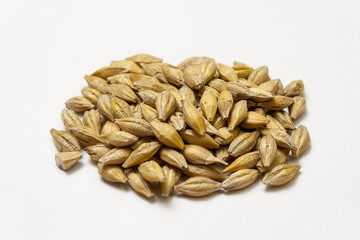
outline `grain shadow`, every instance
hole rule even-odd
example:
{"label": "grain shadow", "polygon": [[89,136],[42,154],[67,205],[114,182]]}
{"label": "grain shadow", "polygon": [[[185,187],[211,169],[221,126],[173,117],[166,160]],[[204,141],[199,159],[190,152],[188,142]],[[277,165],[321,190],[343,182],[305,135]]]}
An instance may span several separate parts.
{"label": "grain shadow", "polygon": [[295,123],[296,128],[302,124],[299,123],[303,122],[304,118],[306,118],[308,114],[308,110],[306,108],[305,110],[297,119],[293,120],[294,125]]}
{"label": "grain shadow", "polygon": [[186,200],[198,202],[202,201],[206,201],[211,200],[217,197],[222,194],[223,194],[220,190],[209,195],[201,197],[187,196],[189,195],[179,194],[174,194],[174,197],[176,197],[180,199],[184,199]]}
{"label": "grain shadow", "polygon": [[84,163],[80,161],[78,163],[70,169],[66,171],[67,176],[68,175],[71,175],[75,173],[84,166]]}
{"label": "grain shadow", "polygon": [[303,154],[296,158],[295,158],[290,154],[288,159],[287,162],[289,162],[293,164],[297,164],[302,161],[303,161],[303,158],[307,158],[306,157],[310,152],[312,147],[311,143],[310,145]]}
{"label": "grain shadow", "polygon": [[125,183],[116,183],[107,181],[101,177],[100,176],[101,181],[107,185],[118,190],[122,190],[123,191],[129,192],[130,187],[126,184],[128,183],[123,184]]}

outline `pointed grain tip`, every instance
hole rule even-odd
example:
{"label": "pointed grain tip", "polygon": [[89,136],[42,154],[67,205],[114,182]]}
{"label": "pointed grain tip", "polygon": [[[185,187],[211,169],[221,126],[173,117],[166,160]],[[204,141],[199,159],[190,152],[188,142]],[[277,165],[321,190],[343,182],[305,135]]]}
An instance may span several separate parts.
{"label": "pointed grain tip", "polygon": [[229,167],[227,167],[221,171],[224,173],[226,173],[230,171]]}

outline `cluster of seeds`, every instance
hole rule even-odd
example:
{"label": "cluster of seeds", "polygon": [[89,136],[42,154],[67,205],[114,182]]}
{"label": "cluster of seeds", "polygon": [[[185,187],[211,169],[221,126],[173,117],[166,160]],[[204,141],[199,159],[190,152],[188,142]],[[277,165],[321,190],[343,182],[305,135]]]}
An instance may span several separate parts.
{"label": "cluster of seeds", "polygon": [[192,57],[184,60],[177,67],[162,62],[162,59],[146,54],[137,54],[124,60],[112,61],[110,65],[99,69],[92,74],[84,77],[89,86],[81,90],[82,95],[71,98],[65,102],[67,108],[62,110],[61,117],[66,129],[62,131],[51,129],[50,133],[59,151],[55,156],[56,163],[62,170],[67,170],[74,166],[82,156],[81,149],[83,147],[93,160],[98,162],[98,172],[105,181],[127,183],[137,192],[147,197],[154,196],[152,189],[159,183],[162,197],[168,197],[174,190],[190,196],[204,196],[219,190],[230,191],[244,188],[252,184],[264,173],[262,183],[272,186],[278,186],[288,183],[298,172],[301,166],[285,164],[291,150],[292,158],[297,158],[307,149],[310,143],[309,133],[305,126],[295,127],[293,120],[298,118],[305,110],[306,102],[302,95],[304,86],[301,80],[291,82],[284,88],[280,79],[270,79],[266,65],[254,69],[243,63],[235,62],[232,67],[219,63],[208,57]]}

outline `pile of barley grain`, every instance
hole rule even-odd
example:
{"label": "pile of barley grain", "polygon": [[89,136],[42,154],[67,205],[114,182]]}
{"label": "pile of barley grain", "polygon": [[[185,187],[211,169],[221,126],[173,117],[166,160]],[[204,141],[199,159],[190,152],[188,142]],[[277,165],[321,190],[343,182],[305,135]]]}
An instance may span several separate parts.
{"label": "pile of barley grain", "polygon": [[[295,127],[293,120],[299,117],[305,110],[305,99],[301,96],[304,88],[302,80],[290,82],[284,89],[280,79],[270,79],[266,65],[254,69],[243,63],[235,62],[233,68],[216,62],[212,58],[202,57],[187,58],[176,67],[166,63],[162,63],[162,59],[145,54],[138,54],[124,60],[112,61],[110,66],[104,67],[84,77],[89,86],[81,90],[82,96],[76,96],[66,101],[66,109],[62,110],[61,117],[67,131],[50,130],[50,132],[59,151],[55,156],[57,166],[64,170],[70,169],[82,157],[81,148],[83,147],[93,160],[98,162],[98,173],[106,180],[112,182],[128,183],[135,191],[148,197],[154,196],[151,187],[157,186],[148,182],[159,182],[162,196],[167,198],[174,190],[192,196],[205,196],[221,189],[228,191],[244,188],[253,183],[264,173],[262,183],[272,186],[278,186],[288,183],[298,172],[301,166],[285,164],[291,150],[293,159],[299,157],[308,147],[311,141],[306,126]],[[190,177],[179,184],[177,184],[183,174]],[[82,121],[78,113],[83,114]]]}

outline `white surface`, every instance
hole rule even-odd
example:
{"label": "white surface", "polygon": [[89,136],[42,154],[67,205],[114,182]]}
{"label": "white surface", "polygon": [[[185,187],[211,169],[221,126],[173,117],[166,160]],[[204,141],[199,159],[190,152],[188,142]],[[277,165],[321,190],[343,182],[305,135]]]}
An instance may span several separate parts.
{"label": "white surface", "polygon": [[[358,163],[359,109],[358,105],[360,53],[359,1],[173,1],[121,1],[1,1],[0,14],[0,48],[1,84],[0,105],[2,113],[0,121],[2,128],[0,141],[1,151],[0,195],[0,239],[214,239],[360,239],[359,221],[360,179]],[[259,182],[248,189],[230,194],[217,194],[201,199],[177,197],[147,201],[125,187],[108,184],[100,179],[95,166],[86,155],[72,172],[66,173],[57,168],[54,159],[55,148],[49,133],[50,128],[63,128],[60,118],[60,112],[66,99],[79,94],[85,82],[81,77],[116,59],[121,59],[140,51],[164,58],[167,62],[176,64],[186,57],[197,55],[206,55],[230,66],[233,60],[244,61],[252,66],[269,65],[271,77],[283,79],[284,84],[296,79],[304,79],[308,110],[300,122],[308,127],[312,138],[312,148],[299,162],[302,166],[301,174],[289,185],[275,190],[268,190]]]}

